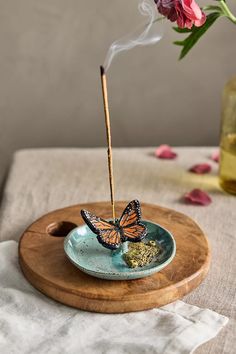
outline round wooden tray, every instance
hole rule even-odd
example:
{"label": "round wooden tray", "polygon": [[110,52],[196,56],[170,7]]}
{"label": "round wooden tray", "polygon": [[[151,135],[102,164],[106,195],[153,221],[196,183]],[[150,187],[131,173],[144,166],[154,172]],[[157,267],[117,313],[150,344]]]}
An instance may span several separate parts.
{"label": "round wooden tray", "polygon": [[[67,260],[63,247],[64,236],[75,227],[84,223],[79,213],[81,209],[86,209],[104,218],[109,218],[111,210],[110,203],[106,202],[100,202],[73,206],[54,211],[44,216],[29,226],[22,236],[19,245],[19,261],[24,275],[33,286],[48,296],[64,304],[90,311],[108,313],[120,313],[143,310],[161,306],[181,298],[199,285],[205,277],[208,271],[210,263],[210,251],[207,238],[197,224],[191,219],[185,215],[170,209],[163,208],[158,206],[142,203],[142,215],[143,219],[155,222],[168,229],[173,235],[176,241],[177,251],[174,260],[160,272],[148,277],[136,280],[118,281],[105,280],[92,277],[82,272]],[[128,202],[116,202],[116,215],[120,215]]]}

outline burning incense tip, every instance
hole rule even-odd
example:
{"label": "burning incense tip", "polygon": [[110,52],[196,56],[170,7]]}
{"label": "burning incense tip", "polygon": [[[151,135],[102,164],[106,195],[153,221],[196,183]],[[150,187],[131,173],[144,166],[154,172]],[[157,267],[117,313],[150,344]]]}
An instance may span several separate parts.
{"label": "burning incense tip", "polygon": [[103,66],[100,66],[100,68],[101,76],[105,75],[105,70]]}

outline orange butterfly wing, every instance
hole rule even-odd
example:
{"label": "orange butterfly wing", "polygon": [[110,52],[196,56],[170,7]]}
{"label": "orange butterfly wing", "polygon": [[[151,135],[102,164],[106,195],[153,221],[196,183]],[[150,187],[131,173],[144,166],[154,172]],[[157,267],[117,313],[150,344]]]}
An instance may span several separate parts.
{"label": "orange butterfly wing", "polygon": [[89,212],[85,210],[81,210],[81,214],[84,220],[89,227],[97,236],[98,241],[104,246],[110,249],[116,249],[120,246],[121,242],[128,241],[134,242],[138,242],[142,240],[147,234],[147,229],[145,225],[140,222],[141,218],[141,210],[139,201],[133,200],[128,204],[123,213],[119,221],[115,224],[98,217]]}
{"label": "orange butterfly wing", "polygon": [[145,225],[141,223],[123,229],[123,235],[126,241],[127,240],[133,242],[138,242],[142,240],[147,234],[147,229]]}
{"label": "orange butterfly wing", "polygon": [[81,210],[81,215],[86,223],[93,232],[97,235],[98,241],[106,247],[110,249],[116,249],[120,246],[121,242],[121,235],[118,228],[111,222],[109,222],[101,218],[97,217],[91,213],[85,210]]}
{"label": "orange butterfly wing", "polygon": [[141,209],[140,204],[138,200],[133,200],[128,204],[123,213],[119,221],[119,225],[122,231],[122,236],[123,240],[127,240],[133,242],[138,242],[142,240],[147,234],[147,229],[145,225],[140,222],[141,218]]}

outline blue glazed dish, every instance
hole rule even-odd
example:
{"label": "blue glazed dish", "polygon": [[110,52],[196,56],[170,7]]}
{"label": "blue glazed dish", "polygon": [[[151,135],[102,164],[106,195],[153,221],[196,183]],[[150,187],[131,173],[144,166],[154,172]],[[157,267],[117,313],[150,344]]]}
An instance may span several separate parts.
{"label": "blue glazed dish", "polygon": [[158,272],[168,265],[174,258],[176,251],[176,246],[174,238],[170,232],[161,226],[152,222],[142,220],[148,229],[148,233],[144,241],[154,240],[158,243],[162,250],[160,254],[149,264],[143,267],[131,268],[128,267],[123,258],[123,253],[122,249],[114,251],[105,248],[98,242],[97,237],[89,228],[86,224],[76,228],[69,233],[64,242],[64,249],[67,256],[72,263],[82,271],[92,276],[99,278],[110,280],[127,280],[143,278]]}

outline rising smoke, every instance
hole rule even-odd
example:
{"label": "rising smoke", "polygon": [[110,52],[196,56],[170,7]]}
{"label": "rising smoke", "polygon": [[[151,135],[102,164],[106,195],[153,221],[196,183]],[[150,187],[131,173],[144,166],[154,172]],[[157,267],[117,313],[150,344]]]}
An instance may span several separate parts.
{"label": "rising smoke", "polygon": [[140,26],[130,33],[112,43],[108,51],[105,59],[104,66],[105,71],[108,70],[115,56],[119,53],[123,51],[129,50],[137,46],[141,46],[154,44],[158,42],[162,38],[163,34],[163,30],[162,21],[158,18],[158,14],[154,0],[141,0],[138,5],[138,9],[141,15],[148,19]]}

